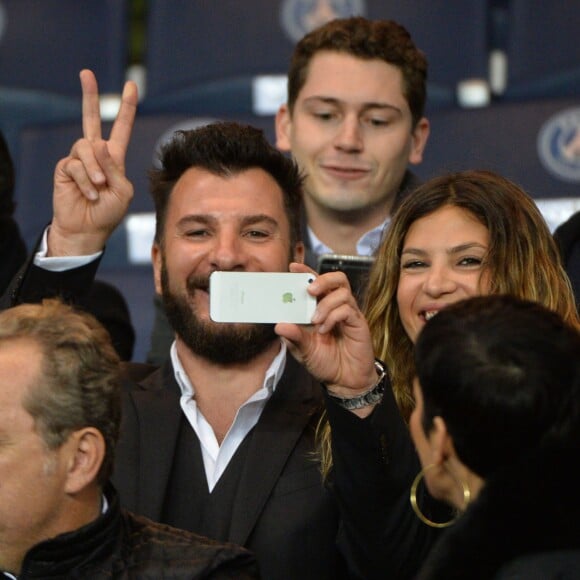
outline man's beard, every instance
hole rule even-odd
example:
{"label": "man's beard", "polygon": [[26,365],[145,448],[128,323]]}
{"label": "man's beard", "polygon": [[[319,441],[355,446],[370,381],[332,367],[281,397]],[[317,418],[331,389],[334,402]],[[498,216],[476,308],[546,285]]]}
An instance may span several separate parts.
{"label": "man's beard", "polygon": [[[214,363],[225,365],[231,365],[248,361],[267,350],[278,338],[274,331],[274,324],[242,324],[220,323],[201,320],[195,311],[195,307],[184,298],[173,293],[170,288],[166,266],[163,260],[161,272],[162,298],[166,315],[173,330],[192,352]],[[197,289],[207,290],[209,286],[209,278],[202,276],[190,276],[187,281],[187,292],[191,294]]]}

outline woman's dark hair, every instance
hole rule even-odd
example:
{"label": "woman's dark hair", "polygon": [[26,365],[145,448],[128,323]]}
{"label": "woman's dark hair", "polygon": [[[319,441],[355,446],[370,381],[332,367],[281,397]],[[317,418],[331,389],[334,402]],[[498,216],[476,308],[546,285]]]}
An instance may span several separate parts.
{"label": "woman's dark hair", "polygon": [[461,301],[443,310],[428,322],[420,334],[415,347],[415,363],[423,397],[423,427],[428,432],[435,416],[441,416],[446,423],[459,457],[464,464],[484,478],[541,449],[577,448],[580,429],[580,333],[565,323],[559,315],[536,303],[504,295],[490,295]]}

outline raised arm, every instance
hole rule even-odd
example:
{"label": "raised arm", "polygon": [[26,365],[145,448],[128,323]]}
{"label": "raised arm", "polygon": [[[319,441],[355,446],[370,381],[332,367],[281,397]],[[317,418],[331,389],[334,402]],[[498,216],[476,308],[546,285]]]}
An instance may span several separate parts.
{"label": "raised arm", "polygon": [[[98,89],[95,77],[91,71],[83,70],[80,74],[83,96],[83,137],[74,144],[69,155],[58,162],[54,173],[53,217],[48,234],[47,257],[80,257],[94,254],[102,250],[108,237],[122,219],[125,214],[133,194],[133,186],[125,176],[125,157],[135,117],[137,102],[137,90],[134,82],[127,82],[124,88],[121,105],[108,140],[102,139]],[[22,302],[38,302],[47,297],[59,296],[67,301],[82,304],[90,291],[99,261],[81,262],[72,260],[67,271],[61,268],[51,270],[35,265],[34,255],[27,262],[12,280],[4,295],[0,299],[0,309],[10,307]]]}
{"label": "raised arm", "polygon": [[[355,410],[345,410],[332,397],[326,396],[327,425],[321,430],[329,435],[332,452],[332,469],[329,474],[330,489],[339,506],[342,524],[337,542],[353,575],[371,580],[382,578],[412,579],[437,537],[438,531],[424,525],[414,514],[409,503],[409,493],[412,482],[421,467],[406,425],[399,411],[386,376],[382,399]],[[276,324],[276,332],[285,339],[292,354],[305,365],[313,376],[326,385],[328,393],[346,398],[357,397],[373,388],[377,381],[372,343],[367,323],[352,294],[345,275],[339,272],[320,275],[308,290],[318,298],[317,315],[312,326]],[[322,444],[323,466],[329,467],[328,447]],[[309,271],[304,265],[292,264],[291,271]]]}
{"label": "raised arm", "polygon": [[135,117],[138,98],[136,84],[130,81],[125,84],[120,107],[108,140],[103,139],[102,132],[97,81],[91,70],[83,70],[80,74],[82,90],[82,115],[83,137],[74,144],[68,156],[58,162],[54,173],[53,217],[48,237],[48,256],[81,256],[95,253],[102,250],[108,237],[123,218],[133,195],[133,187],[125,173],[125,159]]}

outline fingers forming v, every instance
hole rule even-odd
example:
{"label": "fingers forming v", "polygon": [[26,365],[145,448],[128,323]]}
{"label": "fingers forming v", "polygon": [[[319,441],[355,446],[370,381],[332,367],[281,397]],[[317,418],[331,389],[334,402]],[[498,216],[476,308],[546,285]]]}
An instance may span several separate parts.
{"label": "fingers forming v", "polygon": [[98,87],[96,79],[92,71],[85,69],[80,72],[80,78],[82,90],[82,115],[83,137],[91,141],[100,140],[102,135]]}
{"label": "fingers forming v", "polygon": [[112,127],[109,140],[121,152],[123,160],[127,150],[131,135],[136,113],[138,97],[137,86],[133,81],[127,81],[124,87],[120,107],[114,123]]}
{"label": "fingers forming v", "polygon": [[[138,98],[137,87],[133,81],[127,81],[124,87],[120,107],[111,131],[109,141],[124,159],[130,138],[135,118]],[[83,97],[82,102],[82,113],[83,137],[92,142],[102,139],[102,127],[100,111],[98,84],[94,73],[85,68],[80,74]]]}

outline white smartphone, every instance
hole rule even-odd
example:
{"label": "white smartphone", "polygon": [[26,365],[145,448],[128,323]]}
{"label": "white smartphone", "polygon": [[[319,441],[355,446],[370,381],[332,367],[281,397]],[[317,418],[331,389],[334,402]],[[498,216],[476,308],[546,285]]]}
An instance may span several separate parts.
{"label": "white smartphone", "polygon": [[316,278],[310,273],[268,272],[241,272],[215,271],[210,276],[210,318],[217,322],[269,323],[288,322],[302,324],[310,324],[316,307],[316,299],[307,292],[308,285]]}

